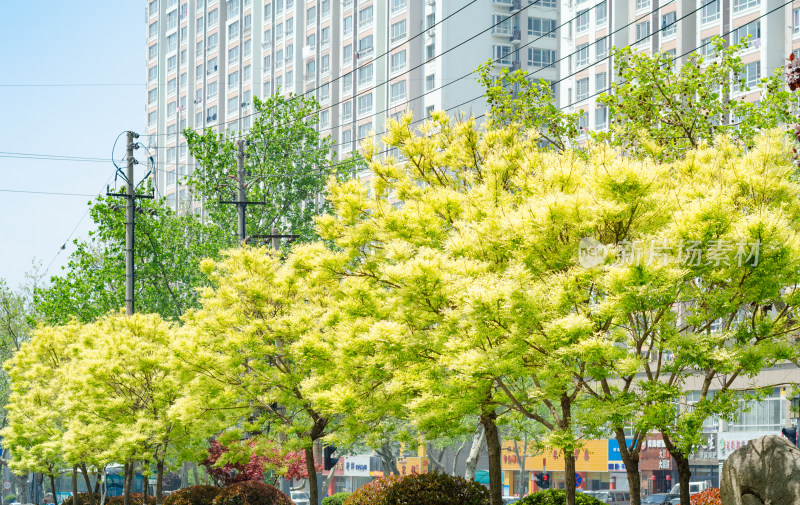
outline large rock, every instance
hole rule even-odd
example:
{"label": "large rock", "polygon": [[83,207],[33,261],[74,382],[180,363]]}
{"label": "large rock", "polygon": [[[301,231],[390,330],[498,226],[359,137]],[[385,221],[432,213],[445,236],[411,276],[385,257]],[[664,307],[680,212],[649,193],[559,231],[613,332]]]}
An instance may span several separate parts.
{"label": "large rock", "polygon": [[731,454],[723,465],[721,480],[721,500],[723,505],[800,505],[800,450],[785,439],[776,435],[769,435],[751,441]]}

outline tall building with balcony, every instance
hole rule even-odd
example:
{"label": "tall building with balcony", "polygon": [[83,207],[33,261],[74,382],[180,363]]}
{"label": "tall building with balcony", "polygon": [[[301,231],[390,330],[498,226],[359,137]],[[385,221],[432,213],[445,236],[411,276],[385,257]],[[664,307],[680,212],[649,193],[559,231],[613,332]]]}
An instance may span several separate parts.
{"label": "tall building with balcony", "polygon": [[800,1],[768,0],[573,0],[560,5],[561,17],[565,22],[560,40],[560,105],[567,111],[583,110],[582,127],[600,131],[608,126],[608,112],[596,103],[597,96],[608,89],[614,76],[612,59],[608,57],[610,48],[629,46],[649,53],[666,52],[673,56],[679,66],[693,51],[706,55],[712,52],[711,37],[721,36],[729,43],[737,43],[749,36],[749,46],[741,56],[746,65],[744,78],[751,91],[734,92],[736,97],[751,101],[759,101],[760,93],[756,86],[761,78],[782,67],[788,54],[794,50],[800,56]]}
{"label": "tall building with balcony", "polygon": [[181,133],[185,128],[244,131],[252,125],[253,96],[264,97],[274,93],[313,94],[321,103],[318,131],[333,138],[336,150],[340,155],[357,148],[358,142],[372,132],[383,133],[386,118],[409,111],[418,120],[437,110],[482,116],[487,106],[474,69],[491,58],[498,67],[529,70],[535,78],[554,82],[557,78],[559,0],[150,0],[147,5],[147,145],[156,160],[155,182],[159,193],[175,208],[196,209],[199,203],[190,201],[188,189],[180,184],[181,178],[191,173],[194,164]]}

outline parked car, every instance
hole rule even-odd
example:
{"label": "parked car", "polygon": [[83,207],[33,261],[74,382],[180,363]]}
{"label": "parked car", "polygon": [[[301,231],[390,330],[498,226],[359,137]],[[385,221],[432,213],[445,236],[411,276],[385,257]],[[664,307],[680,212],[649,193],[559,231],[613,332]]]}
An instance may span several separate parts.
{"label": "parked car", "polygon": [[310,505],[310,499],[308,495],[305,491],[291,491],[290,496],[291,500],[297,505]]}
{"label": "parked car", "polygon": [[609,505],[630,505],[630,495],[628,491],[614,490],[604,490],[602,491],[597,491],[594,497],[603,502]]}
{"label": "parked car", "polygon": [[[689,482],[689,492],[690,496],[696,494],[712,487],[711,481],[708,480],[704,481]],[[670,494],[680,495],[680,484],[675,484],[670,491]]]}
{"label": "parked car", "polygon": [[648,496],[642,500],[641,504],[658,505],[667,505],[671,504],[672,500],[676,498],[680,499],[681,496],[670,493],[659,493],[657,494],[653,494]]}
{"label": "parked car", "polygon": [[519,501],[520,499],[519,497],[513,496],[504,496],[502,497],[503,503],[504,505],[508,505],[513,504]]}

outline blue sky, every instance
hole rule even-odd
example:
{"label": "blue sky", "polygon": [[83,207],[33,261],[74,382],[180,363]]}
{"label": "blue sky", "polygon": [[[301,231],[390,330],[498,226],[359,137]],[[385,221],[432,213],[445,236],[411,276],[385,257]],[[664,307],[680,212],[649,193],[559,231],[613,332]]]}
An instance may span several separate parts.
{"label": "blue sky", "polygon": [[[58,273],[74,247],[71,239],[64,251],[55,256],[87,210],[88,197],[12,193],[1,190],[18,190],[94,194],[105,191],[105,183],[115,170],[110,163],[18,159],[6,153],[29,153],[97,158],[110,158],[114,140],[119,133],[128,129],[143,133],[145,122],[145,3],[137,1],[82,0],[78,2],[35,1],[29,2],[6,2],[0,21],[0,41],[3,69],[0,73],[0,234],[0,274],[12,287],[18,285],[37,259],[44,268],[55,258],[48,275]],[[78,227],[73,238],[85,238],[92,225],[88,215]],[[30,86],[43,84],[135,84],[131,86],[86,86],[64,87]],[[124,141],[117,145],[117,158],[124,153]]]}

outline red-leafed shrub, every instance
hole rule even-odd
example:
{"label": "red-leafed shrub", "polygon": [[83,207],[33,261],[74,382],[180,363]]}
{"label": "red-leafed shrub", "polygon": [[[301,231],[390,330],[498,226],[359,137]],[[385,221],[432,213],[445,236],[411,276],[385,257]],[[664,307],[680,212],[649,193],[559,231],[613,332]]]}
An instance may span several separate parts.
{"label": "red-leafed shrub", "polygon": [[489,505],[490,501],[489,490],[484,486],[474,481],[470,481],[460,476],[453,476],[443,473],[436,472],[423,474],[411,474],[388,487],[380,504],[387,505],[422,504],[429,505]]}
{"label": "red-leafed shrub", "polygon": [[[143,505],[143,493],[130,493],[130,498],[129,505]],[[124,501],[124,495],[113,497],[106,500],[106,504],[111,505],[123,505]],[[156,501],[155,496],[148,495],[146,501],[147,505],[155,505]],[[99,504],[99,500],[97,503]]]}
{"label": "red-leafed shrub", "polygon": [[378,505],[383,503],[382,501],[388,488],[404,478],[400,476],[391,475],[376,479],[366,484],[352,493],[345,501],[345,505]]}
{"label": "red-leafed shrub", "polygon": [[221,488],[208,485],[195,485],[175,491],[163,499],[163,505],[212,505],[213,500],[222,490]]}
{"label": "red-leafed shrub", "polygon": [[719,488],[709,488],[701,492],[695,494],[690,497],[690,501],[691,505],[722,505],[721,497]]}
{"label": "red-leafed shrub", "polygon": [[261,482],[253,481],[246,481],[231,485],[221,491],[213,501],[213,505],[294,505],[291,499],[285,494],[273,486]]}

